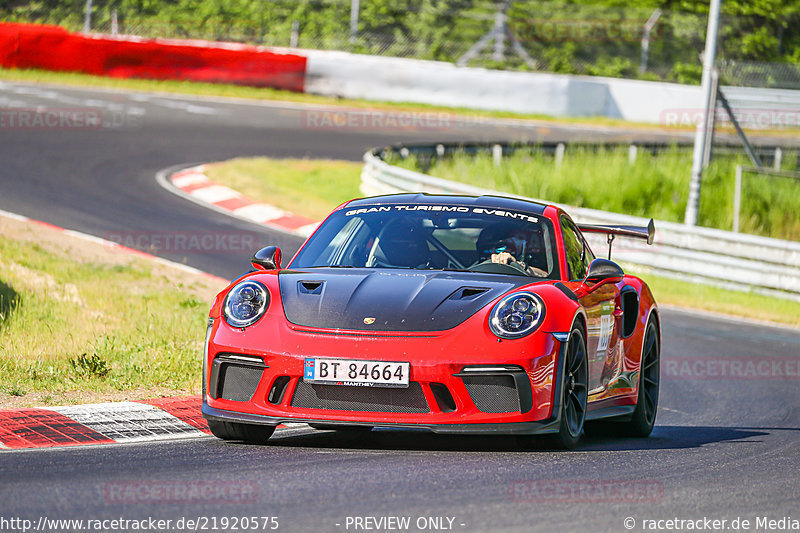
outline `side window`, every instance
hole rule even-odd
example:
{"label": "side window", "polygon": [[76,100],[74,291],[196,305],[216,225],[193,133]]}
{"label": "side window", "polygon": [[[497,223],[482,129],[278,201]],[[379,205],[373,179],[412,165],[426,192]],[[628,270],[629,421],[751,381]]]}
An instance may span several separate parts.
{"label": "side window", "polygon": [[589,265],[594,257],[592,253],[586,245],[577,227],[567,218],[562,215],[561,219],[563,239],[570,280],[580,280],[584,278],[587,272]]}

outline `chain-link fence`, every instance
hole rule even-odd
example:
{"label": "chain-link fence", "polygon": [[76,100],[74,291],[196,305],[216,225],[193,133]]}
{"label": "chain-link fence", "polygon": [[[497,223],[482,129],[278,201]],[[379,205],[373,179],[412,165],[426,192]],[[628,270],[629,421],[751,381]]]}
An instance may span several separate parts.
{"label": "chain-link fence", "polygon": [[723,82],[728,85],[790,89],[800,89],[800,64],[784,63],[771,63],[724,59],[717,62],[717,68]]}
{"label": "chain-link fence", "polygon": [[[605,5],[553,2],[472,0],[243,0],[93,0],[91,31],[152,37],[185,38],[241,42],[271,46],[340,50],[358,53],[440,60],[469,66],[699,83],[707,14],[634,7],[610,7]],[[766,62],[763,58],[800,58],[800,18],[776,13],[774,19],[760,15],[723,15],[718,64],[723,84],[800,89],[800,66],[796,63]],[[77,31],[84,28],[85,0],[0,0],[1,19],[56,23]]]}

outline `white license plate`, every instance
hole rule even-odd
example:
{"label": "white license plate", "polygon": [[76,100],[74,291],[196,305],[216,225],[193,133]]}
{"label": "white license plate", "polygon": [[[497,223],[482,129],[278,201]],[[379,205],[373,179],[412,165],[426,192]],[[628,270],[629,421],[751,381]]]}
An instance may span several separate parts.
{"label": "white license plate", "polygon": [[313,383],[352,386],[382,387],[405,388],[409,386],[410,363],[406,362],[391,362],[322,358],[306,358],[304,368],[304,381]]}

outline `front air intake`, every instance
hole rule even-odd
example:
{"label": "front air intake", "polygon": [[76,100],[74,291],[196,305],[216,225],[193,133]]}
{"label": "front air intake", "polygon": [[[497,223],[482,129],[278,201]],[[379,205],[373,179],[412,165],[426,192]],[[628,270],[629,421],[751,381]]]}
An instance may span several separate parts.
{"label": "front air intake", "polygon": [[284,393],[288,384],[290,380],[290,376],[278,376],[275,380],[268,396],[268,401],[273,404],[280,404],[283,399]]}
{"label": "front air intake", "polygon": [[421,387],[418,382],[411,382],[407,388],[358,387],[334,385],[313,384],[300,380],[297,385],[291,403],[292,407],[333,410],[398,413],[429,413],[430,409],[426,401]]}
{"label": "front air intake", "polygon": [[456,411],[456,404],[452,395],[446,386],[441,383],[431,383],[430,386],[431,390],[439,408],[443,413],[448,413]]}
{"label": "front air intake", "polygon": [[514,380],[511,376],[473,376],[462,378],[469,394],[478,409],[483,412],[490,413],[499,413],[520,412],[519,398]]}
{"label": "front air intake", "polygon": [[532,392],[528,376],[521,367],[515,366],[484,367],[477,366],[473,367],[466,367],[456,376],[461,378],[474,404],[479,411],[487,413],[524,413],[532,409]]}
{"label": "front air intake", "polygon": [[249,401],[255,393],[264,371],[267,367],[260,358],[227,354],[217,355],[213,362],[210,381],[210,394],[212,398],[236,401]]}

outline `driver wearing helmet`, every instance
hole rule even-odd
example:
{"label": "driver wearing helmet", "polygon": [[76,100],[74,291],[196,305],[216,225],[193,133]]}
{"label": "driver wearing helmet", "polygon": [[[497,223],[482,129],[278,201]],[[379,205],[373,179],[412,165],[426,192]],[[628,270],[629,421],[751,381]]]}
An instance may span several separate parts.
{"label": "driver wearing helmet", "polygon": [[549,273],[539,268],[527,265],[524,261],[526,257],[526,248],[530,248],[529,237],[521,230],[505,224],[499,224],[494,226],[489,226],[482,231],[476,243],[479,258],[479,262],[489,262],[513,266],[532,276],[539,277],[547,277]]}

